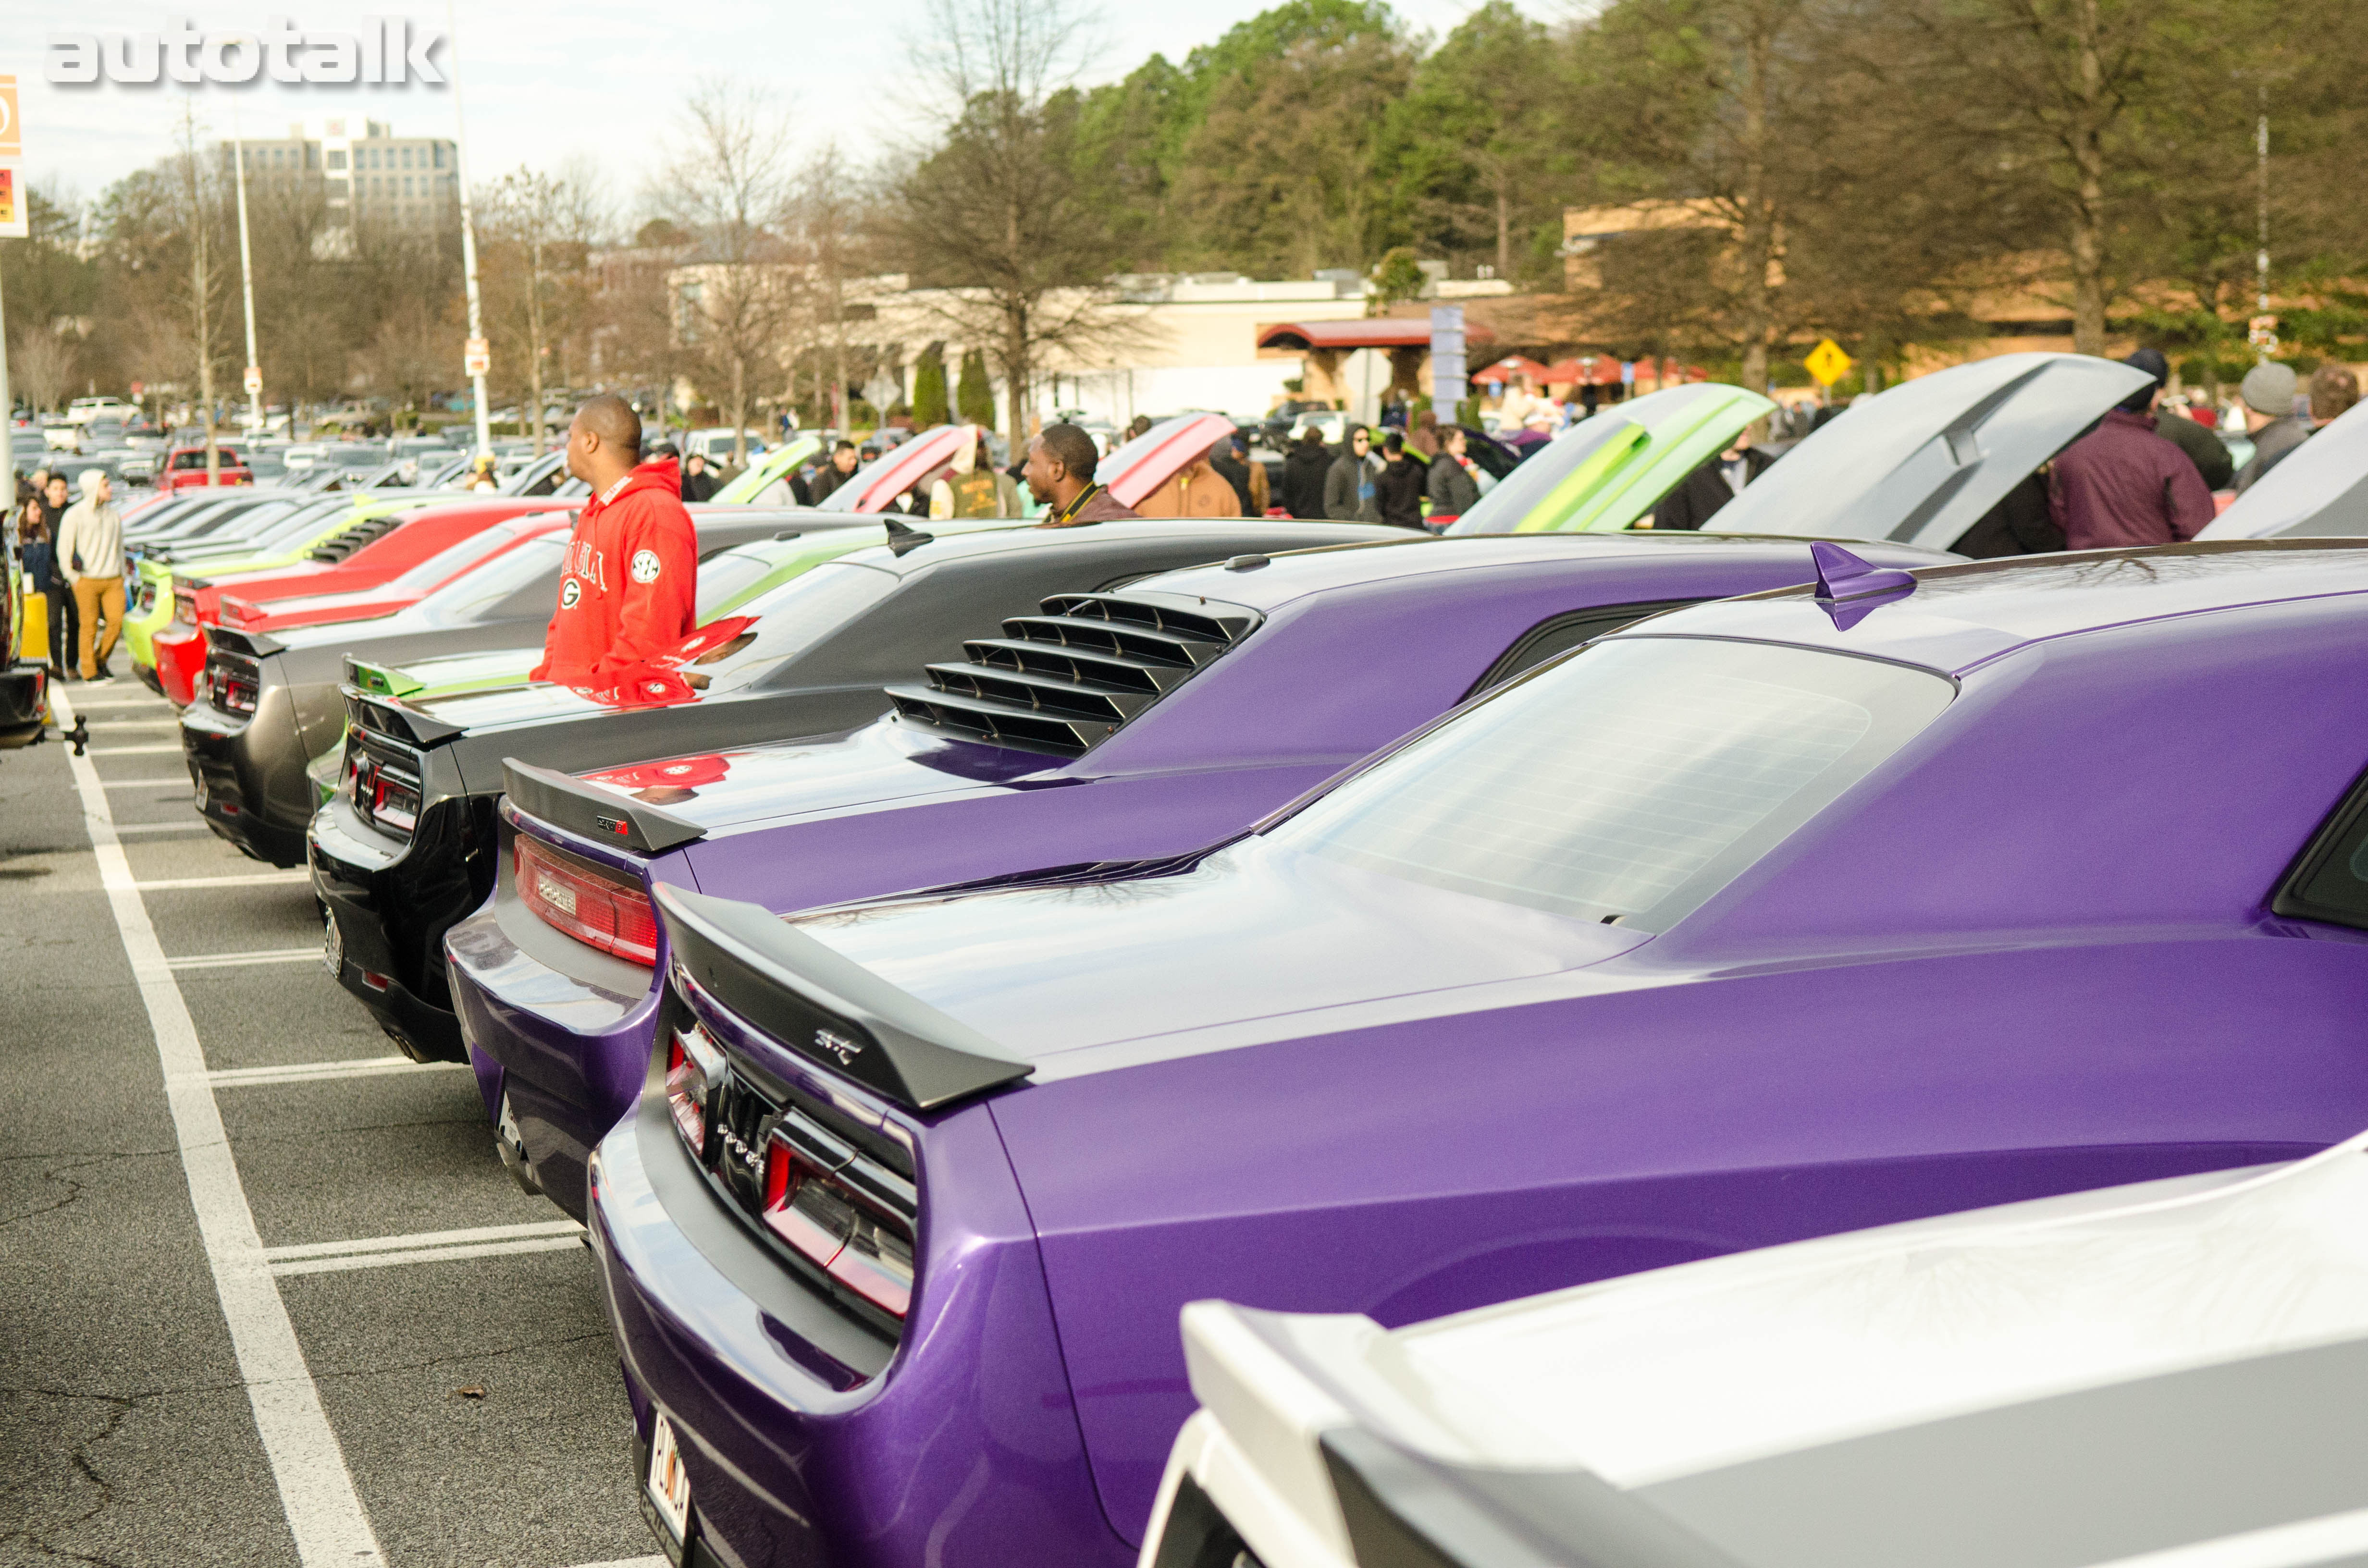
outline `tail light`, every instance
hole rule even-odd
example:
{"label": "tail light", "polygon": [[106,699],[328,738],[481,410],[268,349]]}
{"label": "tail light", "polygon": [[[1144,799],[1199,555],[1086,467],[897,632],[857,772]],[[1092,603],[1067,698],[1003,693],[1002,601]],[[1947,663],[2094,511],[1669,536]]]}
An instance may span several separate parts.
{"label": "tail light", "polygon": [[175,593],[175,619],[195,627],[199,622],[196,594],[193,590],[176,589]]}
{"label": "tail light", "polygon": [[586,945],[633,963],[655,968],[657,925],[653,901],[644,888],[562,858],[539,841],[521,834],[516,840],[514,869],[518,893],[542,920]]}
{"label": "tail light", "polygon": [[696,1156],[702,1156],[706,1139],[707,1115],[712,1086],[722,1078],[724,1063],[722,1055],[696,1025],[687,1031],[677,1029],[670,1036],[666,1085],[669,1112],[681,1136]]}
{"label": "tail light", "polygon": [[416,830],[422,800],[418,778],[390,766],[366,751],[357,760],[352,773],[355,808],[372,825],[407,836]]}
{"label": "tail light", "polygon": [[768,1146],[763,1221],[773,1233],[860,1298],[900,1320],[907,1313],[914,1280],[913,1200],[901,1191],[899,1179],[857,1157],[831,1168],[835,1155],[826,1134],[794,1139],[784,1130],[776,1130]]}

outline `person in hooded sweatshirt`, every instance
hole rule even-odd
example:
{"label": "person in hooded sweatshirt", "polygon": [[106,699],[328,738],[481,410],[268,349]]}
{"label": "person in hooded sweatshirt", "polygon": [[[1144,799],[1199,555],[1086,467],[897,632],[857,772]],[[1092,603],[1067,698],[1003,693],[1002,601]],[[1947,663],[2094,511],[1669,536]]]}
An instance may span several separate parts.
{"label": "person in hooded sweatshirt", "polygon": [[622,398],[604,393],[584,403],[569,427],[567,470],[590,486],[594,496],[582,507],[568,542],[555,614],[548,628],[544,658],[529,677],[575,686],[606,686],[617,673],[666,650],[694,630],[697,557],[695,525],[679,498],[680,473],[673,457],[640,462],[641,421]]}

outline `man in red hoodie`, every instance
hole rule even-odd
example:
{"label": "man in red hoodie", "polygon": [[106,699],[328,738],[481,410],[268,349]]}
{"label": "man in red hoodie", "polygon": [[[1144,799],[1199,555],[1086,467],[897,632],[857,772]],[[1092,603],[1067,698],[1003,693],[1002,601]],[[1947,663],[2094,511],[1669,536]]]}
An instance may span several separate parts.
{"label": "man in red hoodie", "polygon": [[567,468],[595,492],[579,514],[568,544],[555,615],[548,627],[544,659],[530,678],[579,686],[600,684],[620,670],[664,652],[694,631],[697,550],[694,523],[680,501],[677,463],[672,456],[641,464],[639,417],[620,397],[603,393],[585,402],[570,425]]}

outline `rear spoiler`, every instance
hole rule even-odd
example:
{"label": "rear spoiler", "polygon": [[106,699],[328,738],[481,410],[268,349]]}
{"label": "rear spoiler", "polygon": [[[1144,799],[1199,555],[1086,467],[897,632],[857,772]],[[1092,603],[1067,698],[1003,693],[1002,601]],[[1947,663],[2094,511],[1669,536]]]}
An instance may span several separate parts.
{"label": "rear spoiler", "polygon": [[210,644],[226,651],[260,658],[281,652],[285,646],[268,635],[260,632],[237,631],[216,625],[206,629],[206,635]]}
{"label": "rear spoiler", "polygon": [[910,1110],[927,1112],[1028,1077],[1033,1065],[1014,1059],[997,1043],[884,980],[757,904],[701,895],[662,882],[654,891],[675,962],[717,1004],[833,1074],[854,1079]]}
{"label": "rear spoiler", "polygon": [[509,756],[503,761],[505,791],[519,811],[585,837],[648,854],[661,853],[704,836],[705,828],[682,817],[563,773],[534,767]]}
{"label": "rear spoiler", "polygon": [[342,658],[344,684],[370,695],[401,699],[423,688],[425,683],[404,674],[395,668],[362,660],[348,653]]}
{"label": "rear spoiler", "polygon": [[461,727],[446,723],[401,706],[396,700],[370,694],[349,685],[340,687],[350,723],[417,747],[432,746],[463,733]]}

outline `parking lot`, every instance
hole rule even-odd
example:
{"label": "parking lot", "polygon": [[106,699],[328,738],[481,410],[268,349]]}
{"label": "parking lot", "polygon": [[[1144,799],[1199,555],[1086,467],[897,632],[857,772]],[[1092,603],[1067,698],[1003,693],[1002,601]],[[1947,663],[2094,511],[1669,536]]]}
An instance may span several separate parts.
{"label": "parking lot", "polygon": [[129,679],[64,690],[91,732],[85,757],[53,741],[0,761],[0,1004],[6,1143],[0,1146],[1,1460],[0,1562],[292,1562],[564,1565],[658,1562],[637,1508],[628,1457],[631,1425],[590,1259],[573,1223],[515,1188],[495,1157],[475,1083],[464,1068],[412,1065],[322,972],[318,916],[303,877],[245,861],[195,817],[170,709]]}

